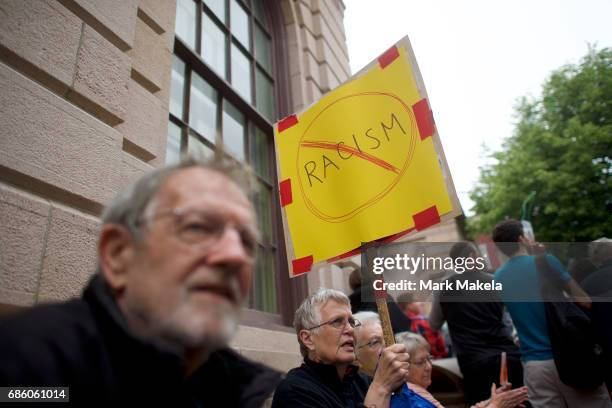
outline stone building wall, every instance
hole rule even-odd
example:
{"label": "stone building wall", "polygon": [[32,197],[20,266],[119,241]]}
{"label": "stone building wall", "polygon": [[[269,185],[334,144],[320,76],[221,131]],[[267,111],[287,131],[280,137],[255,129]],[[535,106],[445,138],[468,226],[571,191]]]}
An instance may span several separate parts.
{"label": "stone building wall", "polygon": [[0,97],[0,218],[0,303],[27,306],[43,301],[59,300],[78,295],[95,268],[95,248],[101,210],[127,182],[164,161],[171,57],[174,32],[175,1],[139,0],[31,0],[7,0],[0,3],[0,81],[3,91]]}

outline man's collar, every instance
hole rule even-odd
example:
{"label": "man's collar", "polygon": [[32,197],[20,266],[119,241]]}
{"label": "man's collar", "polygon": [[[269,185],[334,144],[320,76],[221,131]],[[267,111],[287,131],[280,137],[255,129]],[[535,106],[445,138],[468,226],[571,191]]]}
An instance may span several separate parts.
{"label": "man's collar", "polygon": [[129,327],[126,319],[114,298],[108,285],[100,274],[96,274],[92,278],[83,293],[83,298],[90,306],[94,314],[102,326],[104,336],[119,338],[121,342],[124,342],[126,347],[133,347],[136,349],[144,351],[152,357],[157,357],[160,361],[164,361],[171,367],[175,367],[182,370],[183,364],[183,359],[178,351],[161,342],[157,342],[137,336]]}
{"label": "man's collar", "polygon": [[276,387],[281,379],[280,373],[263,365],[244,358],[229,348],[216,351],[210,355],[209,360],[201,366],[188,378],[184,378],[184,362],[180,355],[164,346],[136,336],[129,328],[126,320],[113,297],[109,287],[101,276],[96,275],[90,281],[83,294],[84,299],[90,307],[100,327],[100,335],[119,349],[122,356],[130,356],[130,358],[120,358],[118,363],[135,366],[155,366],[158,373],[171,381],[187,381],[198,396],[198,400],[205,401],[212,397],[205,394],[211,390],[204,385],[212,383],[220,389],[224,386],[236,393],[236,398],[242,407],[247,402],[253,406],[260,406]]}
{"label": "man's collar", "polygon": [[352,364],[348,365],[345,372],[344,378],[341,380],[338,375],[338,371],[335,365],[317,362],[316,362],[306,357],[304,359],[304,364],[313,371],[322,379],[324,383],[339,385],[343,382],[349,381],[356,375],[358,371],[358,367]]}
{"label": "man's collar", "polygon": [[130,332],[127,323],[127,321],[121,312],[114,298],[108,285],[100,274],[95,274],[90,280],[83,293],[83,298],[87,303],[98,311],[104,312],[105,318],[109,319],[122,330],[129,334]]}

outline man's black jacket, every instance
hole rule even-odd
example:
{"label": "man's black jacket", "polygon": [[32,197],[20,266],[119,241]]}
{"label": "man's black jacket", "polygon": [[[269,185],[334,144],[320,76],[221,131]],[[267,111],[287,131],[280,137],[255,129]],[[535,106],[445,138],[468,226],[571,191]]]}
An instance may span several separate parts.
{"label": "man's black jacket", "polygon": [[504,319],[504,307],[495,291],[491,290],[456,290],[456,281],[492,283],[493,279],[491,274],[480,271],[470,271],[463,274],[454,274],[447,280],[455,289],[442,291],[435,299],[440,301],[441,308],[448,325],[453,346],[455,350],[461,370],[478,370],[479,365],[484,361],[491,360],[499,360],[501,352],[506,352],[509,359],[520,360],[520,351],[512,339],[512,329]]}
{"label": "man's black jacket", "polygon": [[279,373],[259,364],[248,361],[229,349],[217,351],[189,377],[185,378],[183,361],[178,355],[134,336],[127,328],[126,323],[101,277],[96,275],[85,290],[82,298],[59,304],[37,307],[0,323],[0,386],[69,386],[71,404],[81,406],[102,406],[117,405],[191,407],[217,406],[230,407],[260,407],[281,379]]}

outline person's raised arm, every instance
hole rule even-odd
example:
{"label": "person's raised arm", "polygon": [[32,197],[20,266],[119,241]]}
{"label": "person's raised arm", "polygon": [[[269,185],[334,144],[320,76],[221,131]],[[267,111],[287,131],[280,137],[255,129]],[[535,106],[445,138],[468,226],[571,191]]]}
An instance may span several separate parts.
{"label": "person's raised arm", "polygon": [[385,408],[389,406],[392,393],[406,382],[408,377],[409,361],[410,357],[403,344],[394,344],[384,349],[380,356],[377,368],[372,382],[365,397],[364,404],[367,407]]}
{"label": "person's raised arm", "polygon": [[592,302],[590,297],[570,275],[565,268],[557,258],[547,254],[546,259],[548,263],[559,275],[564,282],[565,289],[573,301],[583,308],[590,309]]}
{"label": "person's raised arm", "polygon": [[582,307],[586,309],[590,309],[592,304],[592,300],[589,296],[572,277],[569,281],[566,281],[566,287],[570,296],[575,303]]}

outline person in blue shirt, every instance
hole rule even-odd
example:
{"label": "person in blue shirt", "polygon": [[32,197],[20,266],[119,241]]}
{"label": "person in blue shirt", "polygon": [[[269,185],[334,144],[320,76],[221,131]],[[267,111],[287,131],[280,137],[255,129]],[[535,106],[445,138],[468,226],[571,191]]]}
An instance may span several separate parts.
{"label": "person in blue shirt", "polygon": [[[545,310],[540,291],[539,276],[535,261],[535,256],[531,254],[534,248],[542,247],[525,235],[520,221],[509,219],[498,223],[493,231],[493,240],[500,251],[509,257],[508,261],[495,272],[494,280],[502,284],[501,297],[511,316],[519,336],[524,372],[524,380],[529,392],[529,400],[534,408],[543,407],[612,407],[605,385],[591,391],[577,390],[561,382],[554,362],[550,340],[548,334]],[[589,297],[571,277],[558,259],[547,253],[546,259],[552,268],[566,284],[566,291],[576,303],[585,308],[590,308],[591,304]]]}

